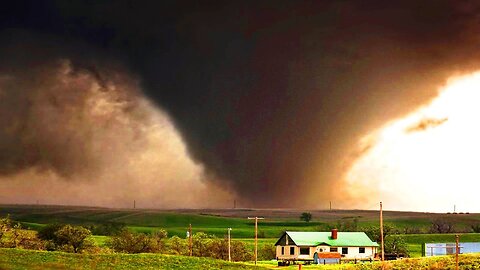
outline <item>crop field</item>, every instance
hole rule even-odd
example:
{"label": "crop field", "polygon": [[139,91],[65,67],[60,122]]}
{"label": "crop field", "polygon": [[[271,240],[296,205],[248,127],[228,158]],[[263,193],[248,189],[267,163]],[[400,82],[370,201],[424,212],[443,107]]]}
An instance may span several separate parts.
{"label": "crop field", "polygon": [[[201,231],[220,237],[224,236],[228,227],[233,228],[232,238],[251,238],[254,222],[246,218],[250,216],[261,216],[267,218],[259,223],[259,235],[263,238],[276,238],[285,230],[315,231],[323,228],[328,224],[335,224],[339,222],[356,222],[359,227],[378,225],[378,211],[352,210],[288,210],[272,209],[268,210],[262,209],[198,209],[162,210],[140,209],[115,209],[91,207],[55,206],[0,205],[0,217],[9,214],[15,220],[23,222],[27,226],[35,230],[46,224],[57,222],[73,224],[93,224],[109,222],[123,223],[132,229],[139,232],[150,232],[159,228],[166,229],[170,236],[177,235],[181,237],[185,235],[188,224],[192,224],[194,231]],[[448,214],[384,211],[384,220],[386,224],[390,224],[401,230],[408,228],[417,228],[422,233],[427,233],[434,218],[441,218],[452,221],[457,229],[468,230],[471,223],[480,221],[480,214]],[[305,211],[312,213],[313,218],[311,222],[304,222],[299,220],[299,215]]]}

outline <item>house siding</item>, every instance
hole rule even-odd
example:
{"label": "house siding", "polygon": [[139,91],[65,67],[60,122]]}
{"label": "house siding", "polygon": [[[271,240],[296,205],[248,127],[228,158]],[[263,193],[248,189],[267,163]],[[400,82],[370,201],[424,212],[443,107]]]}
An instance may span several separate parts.
{"label": "house siding", "polygon": [[[297,258],[299,254],[299,248],[296,246],[292,245],[288,245],[286,246],[277,246],[276,249],[276,257],[279,259],[286,259],[288,260],[293,259],[297,259]],[[293,254],[290,253],[292,247],[294,252]],[[282,254],[282,247],[284,248],[284,254]]]}
{"label": "house siding", "polygon": [[[338,238],[333,238],[326,232],[285,232],[276,243],[276,257],[280,260],[313,260],[315,253],[335,252],[344,259],[359,259],[363,260],[367,259],[371,259],[376,255],[378,244],[371,241],[365,233],[359,232],[348,232],[338,233]],[[308,254],[300,254],[301,249],[308,248]],[[342,254],[343,249],[347,250],[346,254]],[[360,248],[364,249],[364,253],[360,253]],[[282,250],[284,251],[282,255]]]}
{"label": "house siding", "polygon": [[[290,246],[276,246],[276,255],[277,259],[292,260],[313,260],[314,252],[331,252],[332,247],[328,246],[309,247],[309,255],[300,255],[300,247],[296,246],[288,245]],[[365,253],[359,253],[360,247],[347,247],[348,253],[342,255],[342,258],[349,259],[368,259],[373,258],[376,252],[376,247],[365,247]],[[343,247],[337,247],[337,252],[341,254]],[[294,249],[294,253],[290,255],[290,249],[292,246]],[[284,253],[282,256],[282,247],[284,247]]]}
{"label": "house siding", "polygon": [[[364,247],[365,249],[365,253],[359,253],[359,251],[360,247],[348,247],[348,254],[345,254],[345,256],[341,256],[348,259],[356,259],[354,258],[360,259],[364,259],[373,258],[376,252],[376,248],[374,247]],[[341,249],[339,246],[339,251],[341,254]]]}

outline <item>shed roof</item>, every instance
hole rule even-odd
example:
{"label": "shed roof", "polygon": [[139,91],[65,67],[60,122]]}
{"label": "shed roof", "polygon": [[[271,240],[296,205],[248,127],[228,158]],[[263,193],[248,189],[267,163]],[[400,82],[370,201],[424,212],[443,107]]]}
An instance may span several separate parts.
{"label": "shed roof", "polygon": [[363,232],[338,232],[337,239],[331,239],[331,232],[298,232],[286,231],[278,241],[275,245],[277,245],[284,236],[287,235],[294,241],[295,245],[300,246],[314,246],[323,245],[343,247],[352,246],[367,247],[378,247],[379,245],[375,242],[371,241],[369,237]]}

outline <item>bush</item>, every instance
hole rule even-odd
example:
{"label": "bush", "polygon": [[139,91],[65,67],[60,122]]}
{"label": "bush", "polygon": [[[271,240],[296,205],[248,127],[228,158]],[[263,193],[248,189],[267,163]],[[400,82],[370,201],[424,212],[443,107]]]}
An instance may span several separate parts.
{"label": "bush", "polygon": [[200,232],[199,233],[195,233],[192,238],[192,244],[193,256],[202,257],[214,257],[211,251],[211,246],[213,239],[214,241],[215,236],[211,235],[207,235],[206,233]]}
{"label": "bush", "polygon": [[253,260],[253,253],[248,250],[247,250],[246,246],[243,242],[239,241],[232,241],[231,244],[231,248],[232,260],[235,261],[249,261]]}
{"label": "bush", "polygon": [[327,226],[328,230],[334,229],[338,229],[339,231],[348,232],[352,232],[359,231],[358,224],[358,218],[354,217],[356,218],[345,218],[341,220],[338,220],[336,224],[328,224]]}
{"label": "bush", "polygon": [[227,260],[228,260],[228,239],[211,239],[209,243],[209,247],[208,248],[210,255],[210,257],[218,259]]}
{"label": "bush", "polygon": [[138,253],[155,252],[155,248],[153,242],[151,238],[145,234],[141,233],[136,233],[126,230],[124,230],[117,235],[112,237],[107,241],[107,245],[114,250],[118,252],[133,253]]}
{"label": "bush", "polygon": [[29,249],[38,250],[45,250],[45,241],[42,240],[38,238],[37,233],[38,232],[14,228],[11,233],[11,237],[12,247],[17,248]]}
{"label": "bush", "polygon": [[384,247],[385,249],[385,253],[392,254],[403,254],[408,257],[409,255],[409,251],[406,243],[403,237],[398,235],[390,235],[389,237],[385,238]]}
{"label": "bush", "polygon": [[49,224],[41,229],[38,233],[38,237],[41,239],[46,241],[46,249],[49,251],[57,250],[57,245],[62,246],[67,243],[64,243],[57,237],[56,232],[58,231],[66,225],[62,224],[55,223],[53,224]]}
{"label": "bush", "polygon": [[167,253],[175,255],[189,255],[188,244],[187,240],[181,238],[177,236],[173,236],[168,240],[166,245]]}
{"label": "bush", "polygon": [[55,232],[56,240],[57,238],[58,243],[54,243],[58,246],[56,247],[61,247],[61,250],[65,251],[70,252],[78,253],[87,248],[94,246],[93,242],[88,239],[89,236],[91,236],[91,232],[87,229],[83,227],[79,226],[65,225]]}
{"label": "bush", "polygon": [[[207,246],[209,257],[217,259],[228,260],[228,239],[210,238],[208,242],[208,246]],[[239,241],[231,241],[231,257],[232,261],[248,261],[253,259],[253,254],[248,250],[243,242]]]}
{"label": "bush", "polygon": [[470,226],[473,232],[476,233],[480,233],[480,223],[476,222],[474,224],[473,222]]}
{"label": "bush", "polygon": [[271,260],[276,258],[276,248],[274,245],[270,244],[265,244],[259,249],[258,254],[258,259],[261,260]]}
{"label": "bush", "polygon": [[454,228],[453,224],[449,220],[441,218],[437,218],[437,219],[432,220],[432,225],[430,231],[430,233],[450,233],[454,232]]}
{"label": "bush", "polygon": [[90,230],[92,234],[97,235],[112,236],[117,235],[123,230],[127,227],[124,223],[112,222],[106,222],[104,223],[96,224],[92,225],[88,225],[86,228]]}
{"label": "bush", "polygon": [[46,241],[45,248],[50,251],[55,250],[60,250],[68,252],[78,253],[86,249],[92,248],[95,244],[87,238],[91,236],[91,232],[87,229],[81,226],[77,226],[58,224],[49,224],[40,230],[38,234],[39,238]]}
{"label": "bush", "polygon": [[416,227],[405,227],[403,232],[405,233],[403,234],[418,234],[422,233],[422,230],[420,228]]}
{"label": "bush", "polygon": [[152,247],[155,252],[164,252],[166,249],[166,242],[168,234],[168,232],[162,229],[154,232],[153,232],[151,237],[152,239]]}
{"label": "bush", "polygon": [[37,233],[32,231],[23,230],[20,223],[16,223],[7,216],[7,217],[0,219],[0,247],[13,248],[17,248],[32,249],[41,250],[45,249],[45,244],[42,240],[37,237]]}
{"label": "bush", "polygon": [[[193,256],[202,257],[208,257],[217,259],[228,260],[228,239],[220,239],[214,236],[200,232],[192,235],[192,240]],[[189,255],[188,243],[188,239],[184,239],[174,236],[166,242],[166,249],[167,253],[177,255]],[[252,260],[253,256],[251,252],[246,247],[244,243],[240,241],[231,241],[231,257],[233,261],[245,261]]]}
{"label": "bush", "polygon": [[11,230],[14,226],[14,223],[10,218],[8,214],[5,218],[1,218],[0,221],[0,241],[1,241],[5,234]]}

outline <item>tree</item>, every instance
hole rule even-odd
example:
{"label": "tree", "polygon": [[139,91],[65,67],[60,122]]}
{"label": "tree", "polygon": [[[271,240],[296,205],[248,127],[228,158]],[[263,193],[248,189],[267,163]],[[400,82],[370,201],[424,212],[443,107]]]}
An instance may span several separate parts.
{"label": "tree", "polygon": [[[380,227],[376,226],[369,226],[371,227],[363,228],[363,230],[371,240],[376,242],[380,244],[381,240]],[[384,239],[389,235],[397,233],[397,230],[393,226],[388,224],[384,224],[383,229],[383,233]]]}
{"label": "tree", "polygon": [[166,247],[166,243],[165,242],[167,238],[168,234],[166,230],[160,229],[160,230],[153,232],[151,236],[152,245],[152,249],[156,252],[160,252],[164,251]]}
{"label": "tree", "polygon": [[172,236],[167,243],[167,249],[168,253],[176,255],[187,255],[189,254],[188,245],[186,239],[181,238],[177,236]]}
{"label": "tree", "polygon": [[260,260],[270,260],[275,259],[276,255],[276,248],[274,245],[270,244],[264,244],[259,250],[259,255],[258,253],[259,259]]}
{"label": "tree", "polygon": [[193,254],[194,256],[203,257],[212,257],[211,255],[211,251],[209,248],[210,243],[214,240],[215,236],[206,234],[207,233],[200,232],[199,233],[195,233],[192,238],[192,244]]}
{"label": "tree", "polygon": [[474,233],[480,233],[480,223],[476,222],[471,224],[470,225],[471,228]]}
{"label": "tree", "polygon": [[10,218],[8,214],[5,218],[0,218],[0,241],[2,241],[3,236],[8,232],[11,230],[14,225],[14,223]]}
{"label": "tree", "polygon": [[300,219],[306,222],[309,222],[312,218],[312,214],[308,212],[303,212],[300,217]]}
{"label": "tree", "polygon": [[11,233],[11,239],[12,247],[18,248],[38,250],[44,250],[45,248],[45,241],[42,240],[38,238],[37,233],[38,232],[26,230],[16,227],[18,228],[13,228],[13,229]]}
{"label": "tree", "polygon": [[67,251],[71,250],[75,253],[78,253],[88,247],[93,246],[93,243],[87,239],[91,234],[89,230],[83,227],[79,226],[65,225],[55,232],[55,235],[59,242],[63,244],[62,249]]}
{"label": "tree", "polygon": [[151,238],[145,234],[141,233],[134,233],[125,229],[117,235],[110,238],[106,244],[114,250],[118,252],[133,253],[140,253],[153,252],[155,251],[154,244]]}
{"label": "tree", "polygon": [[348,219],[338,220],[336,224],[329,224],[328,227],[329,230],[333,229],[337,229],[340,231],[353,232],[358,231],[358,218],[354,217],[356,218],[351,219],[347,218]]}
{"label": "tree", "polygon": [[403,237],[398,235],[391,235],[385,239],[384,247],[385,249],[385,253],[398,255],[402,254],[406,256],[410,255],[409,254],[408,248],[406,243]]}
{"label": "tree", "polygon": [[0,218],[0,247],[12,248],[16,248],[33,249],[40,250],[45,249],[45,242],[38,238],[36,232],[22,229],[21,224],[12,220],[8,216],[4,218]]}
{"label": "tree", "polygon": [[228,260],[228,239],[223,239],[213,238],[215,239],[211,239],[208,248],[210,251],[211,257],[218,259],[227,260]]}
{"label": "tree", "polygon": [[97,224],[92,224],[85,227],[91,231],[93,235],[100,235],[111,236],[119,234],[120,232],[126,228],[126,226],[124,223],[114,222],[104,222]]}
{"label": "tree", "polygon": [[232,260],[235,261],[251,261],[253,258],[253,252],[247,250],[245,243],[241,241],[232,241],[231,244],[231,248]]}
{"label": "tree", "polygon": [[432,233],[451,233],[454,231],[454,227],[452,223],[449,220],[441,218],[437,218],[437,219],[432,220],[432,225],[430,231]]}
{"label": "tree", "polygon": [[49,224],[42,228],[38,233],[38,237],[41,239],[45,241],[45,246],[46,250],[51,251],[53,251],[59,249],[66,244],[63,240],[64,239],[59,239],[55,233],[66,225],[63,224],[53,223],[54,224]]}

